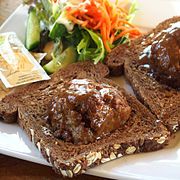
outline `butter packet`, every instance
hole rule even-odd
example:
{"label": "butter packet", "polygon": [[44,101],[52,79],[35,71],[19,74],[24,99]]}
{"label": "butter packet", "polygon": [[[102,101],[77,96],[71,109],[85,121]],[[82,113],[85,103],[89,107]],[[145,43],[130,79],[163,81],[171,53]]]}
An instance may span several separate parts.
{"label": "butter packet", "polygon": [[[0,100],[1,100],[7,95],[13,91],[16,89],[14,88],[6,88],[0,79]],[[44,59],[44,57],[48,54],[46,53],[39,53],[31,52],[31,53],[38,63],[41,63],[42,59]],[[16,88],[17,90],[17,87]]]}
{"label": "butter packet", "polygon": [[11,89],[8,89],[4,87],[4,85],[0,79],[0,100],[2,100],[10,91],[11,93]]}
{"label": "butter packet", "polygon": [[45,80],[49,80],[50,78],[34,57],[31,54],[24,46],[22,42],[18,39],[17,35],[13,32],[7,32],[9,33],[4,33],[0,34],[0,78],[5,86],[6,88],[10,88],[29,83]]}

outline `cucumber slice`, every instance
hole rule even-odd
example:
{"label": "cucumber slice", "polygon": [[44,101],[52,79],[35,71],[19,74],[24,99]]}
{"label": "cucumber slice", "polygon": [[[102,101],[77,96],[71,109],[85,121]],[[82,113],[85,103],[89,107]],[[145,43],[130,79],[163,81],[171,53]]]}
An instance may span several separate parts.
{"label": "cucumber slice", "polygon": [[32,50],[38,46],[40,42],[40,33],[41,31],[40,26],[40,22],[36,14],[36,11],[34,7],[29,13],[27,24],[26,37],[26,47],[28,50]]}
{"label": "cucumber slice", "polygon": [[49,74],[51,74],[57,71],[61,68],[63,68],[72,63],[76,61],[77,57],[77,53],[74,47],[71,46],[66,49],[59,55],[57,57],[53,58],[53,60],[49,62],[49,63],[44,66],[43,67],[45,71]]}

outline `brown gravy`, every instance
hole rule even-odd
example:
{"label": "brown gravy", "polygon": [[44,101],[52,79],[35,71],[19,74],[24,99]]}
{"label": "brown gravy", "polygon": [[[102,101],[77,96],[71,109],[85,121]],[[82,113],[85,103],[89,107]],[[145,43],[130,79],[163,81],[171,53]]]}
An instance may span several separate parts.
{"label": "brown gravy", "polygon": [[144,48],[140,55],[139,60],[140,58],[140,66],[148,69],[149,73],[155,77],[157,81],[159,81],[164,84],[165,84],[174,88],[180,88],[180,22],[175,22],[177,23],[172,23],[168,28],[163,30],[159,33],[155,35],[153,35],[152,39],[152,43]]}
{"label": "brown gravy", "polygon": [[86,144],[95,141],[103,136],[108,134],[118,128],[126,122],[130,115],[131,109],[122,93],[112,86],[106,84],[94,82],[94,81],[86,79],[75,79],[70,81],[64,82],[63,86],[59,93],[53,99],[49,107],[49,122],[53,129],[55,136],[65,141],[70,142],[77,144]]}

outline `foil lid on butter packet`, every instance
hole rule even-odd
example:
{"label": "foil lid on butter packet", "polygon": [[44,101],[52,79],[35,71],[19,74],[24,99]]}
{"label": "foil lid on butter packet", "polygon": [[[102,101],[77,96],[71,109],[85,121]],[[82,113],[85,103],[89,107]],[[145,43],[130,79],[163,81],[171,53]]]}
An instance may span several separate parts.
{"label": "foil lid on butter packet", "polygon": [[0,78],[5,86],[6,88],[10,88],[29,83],[45,80],[49,80],[50,78],[46,73],[39,63],[37,61],[31,54],[24,46],[22,42],[18,39],[17,35],[13,32],[8,32],[10,33],[4,33],[0,34]]}

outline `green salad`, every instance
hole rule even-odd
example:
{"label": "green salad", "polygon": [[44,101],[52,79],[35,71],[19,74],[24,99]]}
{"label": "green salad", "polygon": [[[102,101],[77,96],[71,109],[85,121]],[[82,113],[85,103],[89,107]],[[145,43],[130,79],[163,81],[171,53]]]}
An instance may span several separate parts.
{"label": "green salad", "polygon": [[128,4],[122,4],[118,1],[112,2],[109,0],[37,0],[33,2],[27,0],[24,2],[30,5],[27,23],[26,38],[26,48],[31,51],[42,52],[47,53],[45,60],[42,64],[44,69],[50,74],[53,73],[59,69],[64,67],[73,62],[91,60],[96,64],[101,61],[102,62],[108,53],[110,53],[112,49],[118,45],[129,41],[130,39],[135,38],[140,35],[140,31],[133,25],[131,23],[137,9],[137,5],[134,1],[128,10],[123,7]]}

